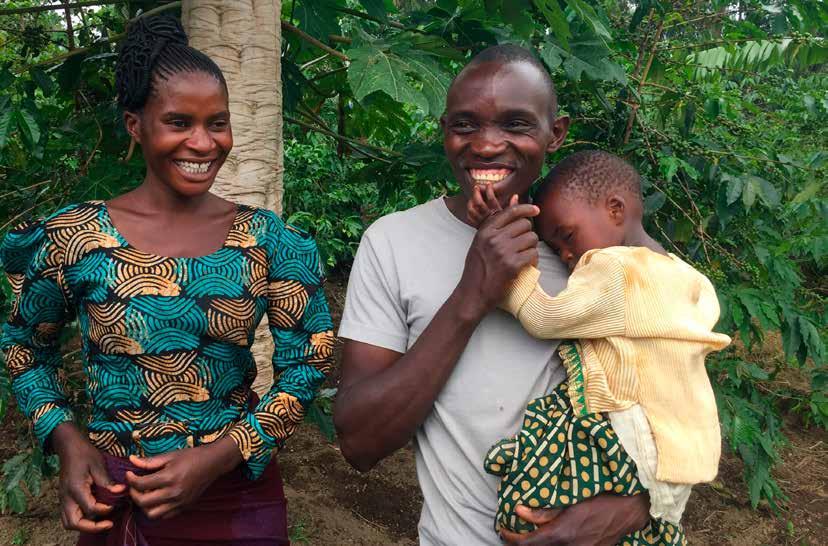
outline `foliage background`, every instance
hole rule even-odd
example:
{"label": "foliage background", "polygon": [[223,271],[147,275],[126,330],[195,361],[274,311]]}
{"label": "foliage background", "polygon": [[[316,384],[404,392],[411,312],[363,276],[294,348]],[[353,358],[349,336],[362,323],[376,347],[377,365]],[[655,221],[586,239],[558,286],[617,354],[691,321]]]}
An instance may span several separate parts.
{"label": "foliage background", "polygon": [[[283,69],[285,100],[285,212],[288,220],[315,233],[330,271],[345,275],[365,227],[384,213],[403,209],[456,189],[442,155],[438,119],[450,79],[472,54],[494,43],[515,42],[533,48],[554,75],[562,110],[574,119],[567,143],[548,163],[582,148],[603,148],[628,158],[644,176],[647,228],[671,250],[706,273],[718,288],[723,312],[718,329],[739,340],[732,348],[709,359],[726,444],[743,459],[751,504],[780,508],[787,499],[770,473],[786,440],[780,424],[783,415],[794,415],[806,425],[825,428],[828,417],[825,362],[828,222],[825,176],[828,165],[827,5],[819,0],[728,1],[440,0],[283,0]],[[0,231],[80,199],[107,199],[139,184],[144,171],[140,153],[126,161],[128,143],[114,99],[113,72],[116,47],[128,20],[148,11],[177,12],[177,2],[127,0],[73,11],[8,12],[43,5],[42,1],[4,2],[0,15]],[[3,465],[0,510],[25,511],[28,498],[38,494],[41,476],[55,471],[54,461],[31,449],[31,438],[23,432],[16,440],[23,452]],[[757,360],[750,348],[769,336],[781,340],[779,357]],[[10,404],[8,379],[3,371],[0,375],[0,419]],[[793,372],[806,380],[799,387],[781,379]],[[9,288],[4,285],[0,312],[8,308]],[[69,370],[77,353],[68,351]]]}

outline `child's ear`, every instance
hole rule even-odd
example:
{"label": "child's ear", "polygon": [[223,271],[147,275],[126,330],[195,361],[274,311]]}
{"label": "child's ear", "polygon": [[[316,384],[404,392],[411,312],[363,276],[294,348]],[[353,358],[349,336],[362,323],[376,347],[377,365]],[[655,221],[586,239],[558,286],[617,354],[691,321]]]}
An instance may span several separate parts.
{"label": "child's ear", "polygon": [[620,225],[624,223],[626,214],[626,203],[623,196],[616,194],[610,194],[606,200],[606,208],[614,225]]}

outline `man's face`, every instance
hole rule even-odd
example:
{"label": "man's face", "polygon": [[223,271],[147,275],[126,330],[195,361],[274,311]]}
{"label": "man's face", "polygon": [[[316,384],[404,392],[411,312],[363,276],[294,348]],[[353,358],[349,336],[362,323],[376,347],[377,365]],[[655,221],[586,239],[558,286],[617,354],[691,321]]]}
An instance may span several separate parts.
{"label": "man's face", "polygon": [[448,93],[446,110],[441,120],[444,136],[444,147],[454,175],[467,199],[476,184],[491,184],[500,203],[504,208],[513,194],[524,197],[530,187],[540,175],[545,156],[559,148],[565,138],[569,121],[566,117],[554,119],[553,97],[542,75],[536,67],[524,62],[487,62],[466,69],[456,80]]}

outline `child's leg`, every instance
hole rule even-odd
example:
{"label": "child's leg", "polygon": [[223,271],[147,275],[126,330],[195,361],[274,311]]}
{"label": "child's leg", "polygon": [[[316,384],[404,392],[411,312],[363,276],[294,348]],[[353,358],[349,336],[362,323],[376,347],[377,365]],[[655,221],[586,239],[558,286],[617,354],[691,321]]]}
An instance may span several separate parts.
{"label": "child's leg", "polygon": [[[532,401],[528,406],[516,444],[510,451],[515,458],[508,471],[496,473],[502,477],[499,489],[499,503],[495,527],[520,532],[532,531],[536,527],[516,516],[515,509],[517,505],[560,508],[570,506],[599,494],[608,493],[631,496],[646,491],[637,478],[635,464],[623,449],[606,416],[599,414],[576,416],[569,398],[570,386],[565,382],[547,396]],[[640,544],[655,545],[682,544],[683,536],[679,527],[653,520],[648,528],[628,537]]]}

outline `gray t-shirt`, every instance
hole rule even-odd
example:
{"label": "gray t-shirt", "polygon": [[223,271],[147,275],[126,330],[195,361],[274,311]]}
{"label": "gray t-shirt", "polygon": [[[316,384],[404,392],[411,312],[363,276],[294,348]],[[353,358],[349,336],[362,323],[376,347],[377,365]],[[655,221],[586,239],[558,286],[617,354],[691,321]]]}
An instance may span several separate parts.
{"label": "gray t-shirt", "polygon": [[[420,545],[497,545],[502,543],[494,530],[498,479],[483,470],[483,459],[493,443],[518,431],[527,402],[552,390],[566,377],[555,350],[558,343],[531,338],[515,319],[497,309],[486,316],[475,331],[428,416],[416,433],[415,448],[418,480],[425,499],[419,523]],[[460,281],[467,251],[477,230],[456,219],[441,198],[405,211],[385,216],[374,223],[364,234],[351,273],[339,336],[404,353],[413,345]],[[567,270],[545,244],[539,245],[542,287],[552,295],[566,287]]]}

